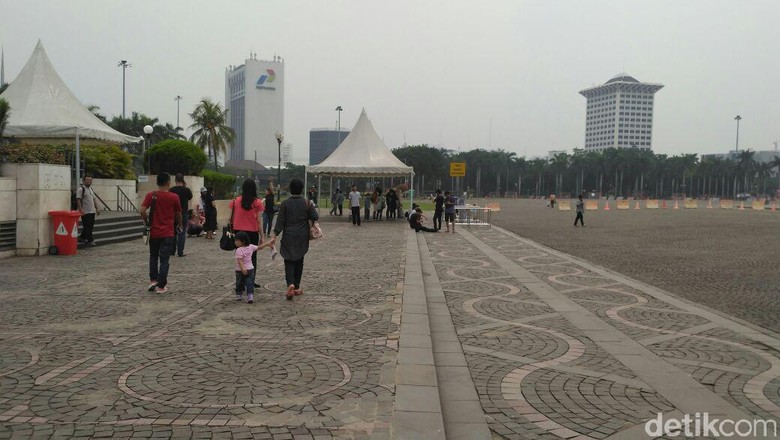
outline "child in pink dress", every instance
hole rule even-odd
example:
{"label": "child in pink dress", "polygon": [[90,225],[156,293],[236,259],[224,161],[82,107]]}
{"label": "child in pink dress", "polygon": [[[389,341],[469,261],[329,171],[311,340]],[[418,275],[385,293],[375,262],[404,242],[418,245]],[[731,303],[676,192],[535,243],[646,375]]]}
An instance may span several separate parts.
{"label": "child in pink dress", "polygon": [[254,252],[269,245],[265,244],[259,246],[251,244],[250,238],[246,232],[240,231],[236,233],[234,240],[236,248],[234,257],[236,262],[235,272],[236,276],[235,290],[237,301],[242,301],[243,292],[246,291],[247,295],[247,303],[252,304],[254,300],[253,294],[254,292],[255,270],[251,257]]}

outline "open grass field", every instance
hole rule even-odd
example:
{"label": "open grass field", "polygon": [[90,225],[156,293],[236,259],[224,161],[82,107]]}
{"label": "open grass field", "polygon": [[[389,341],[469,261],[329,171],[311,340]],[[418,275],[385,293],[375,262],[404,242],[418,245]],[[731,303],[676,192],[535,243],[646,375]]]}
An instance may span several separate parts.
{"label": "open grass field", "polygon": [[[703,202],[697,210],[673,209],[617,211],[613,201],[610,211],[585,211],[585,228],[573,227],[575,213],[546,208],[544,200],[500,200],[502,211],[493,215],[493,223],[530,239],[664,289],[685,298],[721,311],[780,333],[780,212],[744,210],[706,209]],[[485,199],[474,202],[484,206]]]}

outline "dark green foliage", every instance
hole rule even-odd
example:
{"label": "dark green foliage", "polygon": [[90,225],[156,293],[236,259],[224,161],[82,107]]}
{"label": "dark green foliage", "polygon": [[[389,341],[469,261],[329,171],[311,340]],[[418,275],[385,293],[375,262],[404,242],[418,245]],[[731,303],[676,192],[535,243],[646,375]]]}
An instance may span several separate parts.
{"label": "dark green foliage", "polygon": [[147,152],[146,160],[151,166],[151,174],[157,174],[162,171],[167,172],[171,174],[180,173],[187,175],[199,175],[207,161],[207,157],[198,146],[188,141],[173,139],[169,139],[160,142],[151,147]]}
{"label": "dark green foliage", "polygon": [[[81,147],[80,158],[84,163],[84,170],[97,178],[124,179],[135,179],[132,163],[132,155],[115,146],[96,146],[86,145]],[[57,146],[45,145],[10,144],[0,147],[0,162],[17,163],[43,163],[59,165],[68,165],[75,157],[75,145],[63,145]]]}
{"label": "dark green foliage", "polygon": [[205,186],[208,188],[213,188],[216,199],[224,199],[232,197],[235,189],[236,181],[236,177],[228,174],[225,174],[210,170],[203,170],[201,174],[204,178]]}

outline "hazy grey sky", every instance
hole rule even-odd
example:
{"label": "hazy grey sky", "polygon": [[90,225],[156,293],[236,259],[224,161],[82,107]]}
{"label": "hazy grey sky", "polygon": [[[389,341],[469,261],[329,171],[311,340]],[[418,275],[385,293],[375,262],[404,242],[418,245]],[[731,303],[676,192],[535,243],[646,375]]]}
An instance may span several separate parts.
{"label": "hazy grey sky", "polygon": [[251,51],[266,60],[279,53],[286,61],[285,133],[297,160],[308,158],[308,131],[312,127],[335,126],[337,105],[343,105],[342,126],[352,127],[363,106],[389,147],[420,143],[456,147],[500,147],[530,156],[543,154],[552,149],[570,149],[584,144],[585,100],[577,91],[603,82],[624,70],[641,81],[666,84],[656,96],[653,150],[664,153],[724,151],[734,147],[735,115],[741,114],[740,147],[771,150],[780,130],[780,0],[526,1],[340,1],[70,0],[66,1],[0,0],[0,43],[5,47],[6,77],[15,78],[40,37],[56,69],[83,103],[99,105],[107,115],[121,114],[121,70],[115,66],[121,58],[132,62],[127,79],[127,111],[139,111],[175,123],[177,94],[182,95],[182,126],[190,124],[185,115],[201,96],[224,101],[224,67],[242,63]]}

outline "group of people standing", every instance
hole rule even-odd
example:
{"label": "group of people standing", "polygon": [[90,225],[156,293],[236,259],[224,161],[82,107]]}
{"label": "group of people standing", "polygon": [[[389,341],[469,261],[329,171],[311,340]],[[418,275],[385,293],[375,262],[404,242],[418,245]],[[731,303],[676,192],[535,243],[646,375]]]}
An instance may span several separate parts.
{"label": "group of people standing", "polygon": [[[377,221],[395,219],[401,215],[402,209],[402,202],[394,188],[388,188],[384,193],[380,187],[376,187],[373,191],[367,191],[362,194],[357,190],[357,185],[352,185],[351,190],[348,196],[351,212],[351,217],[353,225],[358,226],[362,225],[362,219],[367,222],[372,220]],[[331,211],[331,215],[336,215],[336,210],[341,215],[344,198],[340,189],[336,189],[331,199],[334,203],[334,207]],[[364,210],[364,217],[361,217],[361,205]]]}
{"label": "group of people standing", "polygon": [[[303,183],[300,179],[293,179],[290,183],[290,197],[280,204],[276,223],[272,226],[276,203],[272,189],[268,189],[263,200],[258,197],[256,182],[252,179],[246,179],[242,185],[241,195],[229,203],[236,250],[232,254],[235,265],[235,292],[237,300],[242,300],[245,292],[249,304],[254,303],[254,289],[259,286],[257,282],[257,251],[266,247],[275,248],[277,237],[281,236],[278,253],[284,258],[286,289],[285,295],[288,300],[304,293],[300,285],[303,271],[304,256],[308,251],[310,225],[319,218],[315,205],[302,197]],[[176,251],[180,257],[184,256],[184,244],[191,222],[185,228],[182,213],[186,211],[193,194],[187,187],[182,175],[176,175],[176,186],[171,189],[171,175],[161,172],[157,177],[158,189],[147,194],[141,205],[140,214],[149,231],[149,280],[148,290],[163,293],[168,292],[169,257]],[[216,229],[216,208],[212,193],[202,190],[201,197],[205,219],[204,228],[209,239]]]}

